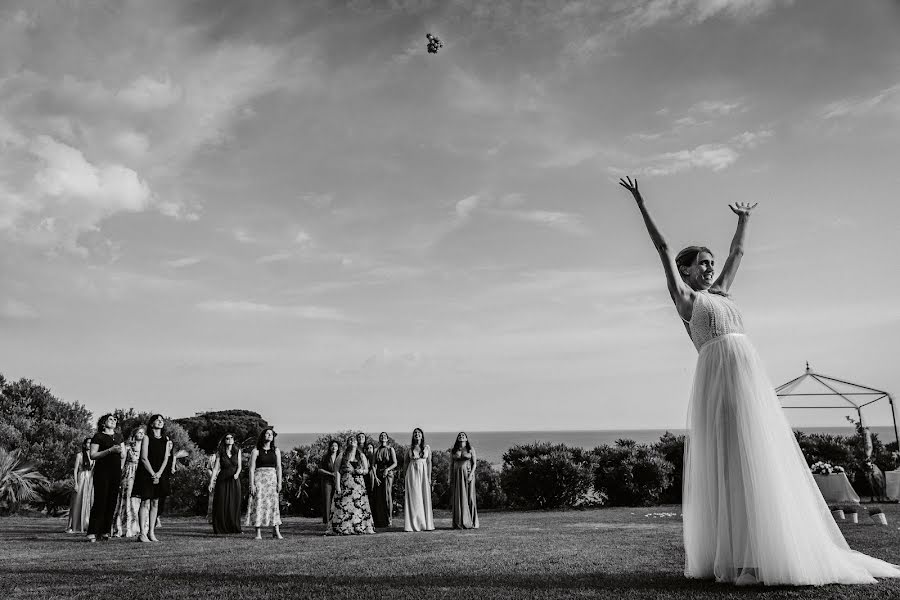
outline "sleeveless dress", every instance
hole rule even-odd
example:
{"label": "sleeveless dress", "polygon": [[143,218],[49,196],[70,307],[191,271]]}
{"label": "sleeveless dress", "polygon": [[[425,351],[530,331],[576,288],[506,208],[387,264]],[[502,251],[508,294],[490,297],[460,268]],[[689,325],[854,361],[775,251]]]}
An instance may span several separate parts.
{"label": "sleeveless dress", "polygon": [[758,354],[744,333],[743,319],[732,299],[703,291],[697,292],[690,323],[691,337],[699,353],[689,408],[684,472],[683,505],[684,542],[686,555],[685,576],[692,578],[714,578],[721,582],[805,585],[875,583],[874,577],[900,577],[900,569],[891,564],[851,550],[841,534],[811,474]]}
{"label": "sleeveless dress", "polygon": [[93,477],[93,471],[94,462],[89,458],[84,461],[84,452],[80,452],[77,459],[79,463],[77,475],[74,484],[74,490],[70,502],[70,507],[67,528],[67,532],[82,533],[88,531],[89,518],[94,496]]}
{"label": "sleeveless dress", "polygon": [[431,476],[430,467],[428,463],[431,453],[430,447],[426,445],[421,456],[410,448],[407,452],[407,468],[405,479],[404,526],[404,531],[429,531],[434,529],[431,493]]}
{"label": "sleeveless dress", "polygon": [[469,477],[475,468],[474,455],[464,450],[451,453],[450,483],[452,518],[452,528],[457,529],[477,529],[479,525],[476,504],[476,494],[474,477],[470,482]]}
{"label": "sleeveless dress", "polygon": [[[158,484],[154,484],[151,475],[143,464],[138,464],[132,495],[145,500],[166,498],[170,492],[169,478],[171,471],[171,466],[167,461],[166,466],[163,470]],[[155,472],[159,471],[163,464],[165,457],[166,448],[169,438],[164,434],[159,438],[148,432],[146,438],[148,442],[148,459]]]}
{"label": "sleeveless dress", "polygon": [[374,534],[374,526],[364,479],[367,469],[360,468],[356,462],[345,461],[341,457],[339,470],[340,484],[340,492],[334,494],[331,512],[331,529],[333,533],[341,535]]}
{"label": "sleeveless dress", "polygon": [[118,498],[114,515],[113,534],[118,537],[134,537],[140,533],[138,519],[139,499],[132,497],[133,487],[140,457],[140,446],[136,443],[131,443],[126,446],[126,458],[120,486]]}
{"label": "sleeveless dress", "polygon": [[238,449],[233,449],[230,458],[225,452],[219,453],[219,470],[216,480],[213,495],[212,522],[214,534],[242,533],[240,520],[241,504],[241,485],[239,479],[234,478],[238,468]]}
{"label": "sleeveless dress", "polygon": [[[332,512],[331,512],[334,494],[334,483],[335,479],[333,475],[327,475],[319,472],[320,482],[322,507],[322,519],[324,524],[329,524],[331,520]],[[319,468],[330,473],[334,473],[338,466],[340,459],[340,452],[333,461],[330,454],[326,454],[320,461]]]}
{"label": "sleeveless dress", "polygon": [[250,496],[249,504],[245,524],[256,528],[280,526],[282,522],[280,516],[280,500],[277,486],[278,480],[277,471],[277,459],[275,453],[279,451],[276,447],[268,450],[259,450],[255,462],[254,483],[256,490],[256,494]]}
{"label": "sleeveless dress", "polygon": [[389,473],[385,471],[394,461],[391,447],[379,447],[375,452],[373,457],[375,472],[379,482],[374,484],[370,499],[373,516],[374,526],[378,528],[391,527],[393,508],[392,490],[394,478],[394,472],[393,468]]}

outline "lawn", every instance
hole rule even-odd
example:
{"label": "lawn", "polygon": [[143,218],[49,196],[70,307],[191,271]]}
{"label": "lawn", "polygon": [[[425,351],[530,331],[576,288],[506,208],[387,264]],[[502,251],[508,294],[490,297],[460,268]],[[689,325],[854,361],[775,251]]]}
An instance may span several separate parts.
{"label": "lawn", "polygon": [[[34,517],[0,518],[0,598],[39,600],[51,598],[203,599],[294,598],[401,598],[405,599],[442,598],[513,599],[596,598],[626,600],[641,598],[764,598],[827,599],[900,598],[900,581],[886,580],[873,586],[829,586],[822,588],[737,588],[717,583],[686,580],[682,575],[683,555],[679,506],[546,512],[484,512],[479,531],[451,531],[447,512],[436,513],[436,532],[411,534],[398,529],[363,537],[322,537],[323,525],[313,519],[287,518],[283,530],[286,539],[255,541],[250,533],[228,538],[215,537],[202,518],[167,518],[159,532],[160,544],[141,544],[129,539],[88,545],[81,536],[63,534],[64,520]],[[886,559],[900,562],[900,506],[884,505],[890,525],[882,528],[868,523],[840,525],[852,548]]]}

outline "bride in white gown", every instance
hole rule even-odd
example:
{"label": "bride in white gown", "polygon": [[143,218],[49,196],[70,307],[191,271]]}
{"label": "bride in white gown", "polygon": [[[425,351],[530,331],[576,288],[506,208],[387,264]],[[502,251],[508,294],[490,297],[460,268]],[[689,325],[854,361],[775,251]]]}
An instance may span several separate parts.
{"label": "bride in white gown", "polygon": [[741,315],[728,293],[741,260],[747,223],[754,205],[739,203],[729,206],[739,219],[727,260],[716,279],[714,257],[707,248],[694,246],[682,250],[674,259],[645,207],[636,181],[626,177],[618,183],[632,193],[664,266],[669,292],[699,354],[688,413],[688,433],[684,464],[683,521],[686,558],[685,575],[690,578],[706,578],[738,584],[806,585],[875,583],[875,577],[900,577],[900,567],[849,549],[810,472],[757,353],[745,334]]}

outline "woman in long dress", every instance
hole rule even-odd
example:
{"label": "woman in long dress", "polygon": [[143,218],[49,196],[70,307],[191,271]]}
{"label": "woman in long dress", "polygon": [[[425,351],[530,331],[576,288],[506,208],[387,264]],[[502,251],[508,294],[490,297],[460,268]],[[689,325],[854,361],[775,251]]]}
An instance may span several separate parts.
{"label": "woman in long dress", "polygon": [[74,469],[74,487],[70,502],[70,507],[66,533],[85,533],[89,525],[89,518],[94,496],[93,477],[92,471],[95,463],[90,457],[90,451],[91,437],[83,439],[82,450],[76,454]]}
{"label": "woman in long dress", "polygon": [[328,450],[321,460],[318,467],[318,474],[320,477],[320,482],[322,506],[322,515],[323,523],[330,527],[332,505],[335,488],[335,481],[339,464],[340,443],[336,440],[332,439],[329,443]]}
{"label": "woman in long dress", "polygon": [[721,273],[715,278],[715,260],[707,247],[687,247],[674,258],[647,210],[636,181],[626,178],[619,181],[632,194],[662,261],[670,294],[699,354],[688,413],[689,432],[686,443],[682,510],[686,558],[685,576],[738,584],[807,585],[873,583],[876,577],[899,577],[900,568],[850,549],[833,519],[812,476],[757,353],[744,333],[743,318],[728,293],[742,259],[747,225],[754,205],[739,203],[729,206],[738,218],[737,229]]}
{"label": "woman in long dress", "polygon": [[340,457],[334,486],[335,490],[331,513],[331,534],[342,535],[374,534],[374,528],[364,477],[369,471],[368,462],[361,448],[358,447],[356,436],[347,437],[345,449]]}
{"label": "woman in long dress", "polygon": [[87,539],[92,542],[99,540],[106,541],[110,537],[113,519],[120,483],[125,450],[121,434],[116,432],[117,418],[111,414],[105,414],[98,420],[98,432],[91,438],[89,457],[95,461],[93,472],[94,499],[89,518]]}
{"label": "woman in long dress", "polygon": [[457,529],[477,529],[479,525],[476,504],[475,473],[477,462],[476,453],[469,442],[466,432],[459,432],[455,443],[451,451],[450,483],[452,518],[452,528]]}
{"label": "woman in long dress", "polygon": [[171,471],[170,464],[173,446],[172,442],[164,432],[165,421],[162,415],[156,414],[150,417],[147,424],[148,431],[141,443],[140,462],[135,477],[133,495],[140,499],[139,518],[140,531],[139,540],[143,542],[159,542],[154,532],[158,526],[157,519],[160,508],[160,502],[169,495],[170,489],[169,478]]}
{"label": "woman in long dress", "polygon": [[240,449],[236,446],[233,433],[227,433],[219,443],[217,450],[209,487],[209,491],[213,498],[212,519],[213,530],[215,534],[242,533],[240,521],[241,503],[241,490],[240,477],[242,457]]}
{"label": "woman in long dress", "polygon": [[405,466],[404,530],[409,532],[416,531],[430,531],[434,529],[431,493],[432,485],[431,474],[432,468],[431,449],[425,442],[424,432],[419,428],[415,428],[412,435],[411,445],[406,454]]}
{"label": "woman in long dress", "polygon": [[398,465],[395,449],[389,445],[390,438],[386,432],[380,432],[379,437],[379,447],[374,452],[372,468],[373,478],[373,490],[370,497],[374,526],[378,528],[392,527],[393,502],[392,491],[395,471]]}
{"label": "woman in long dress", "polygon": [[145,429],[142,424],[132,431],[126,444],[125,459],[117,502],[114,515],[113,532],[114,537],[136,537],[140,532],[138,515],[140,500],[132,495],[134,482],[138,465],[140,460],[140,447],[145,434]]}
{"label": "woman in long dress", "polygon": [[282,487],[282,469],[280,452],[275,445],[276,434],[272,428],[266,428],[259,435],[256,446],[251,453],[249,464],[250,501],[245,524],[256,529],[256,539],[261,539],[261,527],[272,527],[272,538],[283,539],[280,530],[281,521],[280,514],[280,494]]}

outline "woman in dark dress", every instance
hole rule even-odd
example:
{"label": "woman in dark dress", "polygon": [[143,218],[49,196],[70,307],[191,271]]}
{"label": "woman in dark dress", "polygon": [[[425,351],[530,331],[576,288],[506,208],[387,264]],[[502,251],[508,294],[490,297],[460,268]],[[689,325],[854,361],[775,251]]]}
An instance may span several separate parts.
{"label": "woman in dark dress", "polygon": [[96,461],[93,472],[94,492],[94,500],[89,519],[87,539],[92,542],[98,539],[105,541],[110,537],[119,489],[125,450],[121,434],[116,432],[117,419],[111,414],[105,414],[98,421],[98,432],[91,438],[90,451],[90,458]]}
{"label": "woman in dark dress", "polygon": [[394,448],[389,445],[389,435],[382,431],[379,435],[379,447],[374,453],[372,462],[373,484],[373,490],[370,496],[374,525],[377,528],[391,527],[392,523],[393,502],[392,497],[392,489],[394,477],[394,472],[398,466],[396,454]]}
{"label": "woman in dark dress", "polygon": [[453,529],[478,529],[479,523],[476,506],[475,473],[477,462],[476,454],[469,442],[466,432],[459,432],[457,439],[451,451],[450,485],[451,493],[452,525]]}
{"label": "woman in dark dress", "polygon": [[165,421],[162,415],[156,414],[149,419],[147,426],[148,432],[141,443],[140,459],[132,494],[141,499],[139,513],[141,542],[158,542],[155,533],[159,508],[159,501],[169,495],[170,457],[172,449],[172,443],[163,431]]}
{"label": "woman in dark dress", "polygon": [[340,443],[336,440],[330,440],[327,452],[320,461],[318,472],[320,480],[322,499],[322,513],[323,523],[329,524],[331,519],[331,508],[334,495],[334,483],[338,467],[338,462],[340,454]]}
{"label": "woman in dark dress", "polygon": [[210,485],[210,491],[213,496],[212,520],[214,534],[241,533],[240,515],[241,507],[241,487],[239,478],[241,470],[242,457],[240,449],[235,446],[233,433],[227,433],[220,442],[215,457]]}

